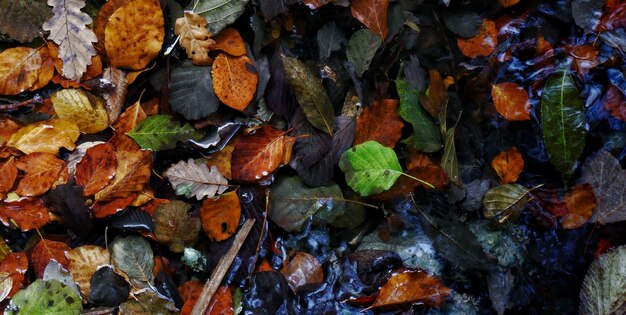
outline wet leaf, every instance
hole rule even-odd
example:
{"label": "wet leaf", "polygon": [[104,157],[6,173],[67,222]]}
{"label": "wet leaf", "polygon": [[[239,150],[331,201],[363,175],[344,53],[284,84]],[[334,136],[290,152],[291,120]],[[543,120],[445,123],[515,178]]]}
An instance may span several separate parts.
{"label": "wet leaf", "polygon": [[237,230],[241,216],[241,210],[239,197],[235,191],[229,192],[215,198],[208,198],[203,202],[199,212],[203,230],[212,241],[222,241],[231,237]]}
{"label": "wet leaf", "polygon": [[573,0],[571,5],[572,7],[572,15],[576,24],[580,27],[587,32],[593,32],[599,25],[603,7],[605,0]]}
{"label": "wet leaf", "polygon": [[93,275],[88,283],[90,288],[89,295],[94,304],[98,305],[116,307],[128,299],[130,291],[130,285],[124,278],[124,277],[115,272],[110,266],[104,266],[94,271]]}
{"label": "wet leaf", "polygon": [[349,62],[351,62],[354,66],[356,75],[360,78],[369,67],[371,62],[382,42],[379,36],[366,29],[357,31],[353,34],[347,44],[346,53]]}
{"label": "wet leaf", "polygon": [[57,158],[53,154],[47,153],[41,153],[35,152],[18,159],[15,165],[18,169],[24,171],[25,175],[20,180],[16,188],[16,192],[21,196],[37,196],[42,194],[49,190],[59,177],[61,171],[65,165],[65,163]]}
{"label": "wet leaf", "polygon": [[387,13],[389,4],[389,0],[353,0],[350,4],[352,16],[367,27],[371,32],[379,36],[383,41],[387,36],[388,31],[387,28]]}
{"label": "wet leaf", "polygon": [[320,28],[318,32],[316,37],[318,45],[320,59],[323,60],[327,59],[333,51],[337,51],[341,49],[343,45],[347,42],[345,35],[335,22],[329,22]]}
{"label": "wet leaf", "polygon": [[67,184],[57,186],[46,194],[45,199],[45,204],[54,213],[60,217],[61,223],[78,236],[88,238],[94,227],[94,223],[89,209],[86,205],[86,200],[83,196],[83,191],[81,187]]}
{"label": "wet leaf", "polygon": [[256,182],[267,176],[283,164],[287,164],[291,158],[291,152],[296,139],[285,134],[287,133],[265,124],[249,134],[238,139],[235,145],[231,161],[231,172],[233,180],[248,182]]}
{"label": "wet leaf", "polygon": [[108,127],[108,118],[103,99],[85,91],[77,89],[65,89],[56,92],[51,95],[51,100],[55,111],[59,118],[75,123],[81,132],[88,133],[96,133],[101,131]]}
{"label": "wet leaf", "polygon": [[22,289],[25,284],[25,275],[28,270],[29,262],[26,253],[22,252],[15,252],[7,255],[0,263],[0,272],[7,273],[12,280],[12,287],[8,295],[10,297]]}
{"label": "wet leaf", "polygon": [[588,184],[583,184],[572,187],[565,195],[564,199],[568,212],[561,219],[562,226],[566,229],[574,229],[583,226],[591,216],[596,205],[596,199],[592,187]]}
{"label": "wet leaf", "polygon": [[212,35],[206,27],[208,23],[205,18],[190,11],[184,11],[184,17],[178,18],[175,23],[174,34],[176,35],[180,35],[180,45],[186,49],[187,57],[191,59],[194,65],[203,66],[207,66],[212,64],[212,59],[208,56],[209,48],[211,45],[215,43],[211,38]]}
{"label": "wet leaf", "polygon": [[604,254],[591,263],[583,281],[582,288],[580,294],[580,304],[579,313],[584,315],[599,314],[616,314],[623,313],[626,300],[626,278],[622,276],[626,273],[626,246],[621,246]]}
{"label": "wet leaf", "polygon": [[578,90],[572,77],[565,71],[551,75],[547,80],[541,102],[541,119],[543,130],[543,136],[548,154],[550,155],[550,161],[566,180],[570,177],[574,171],[578,159],[584,149],[586,129],[585,109]]}
{"label": "wet leaf", "polygon": [[12,157],[8,159],[0,162],[0,174],[3,174],[0,177],[0,199],[4,199],[7,193],[11,191],[14,185],[15,180],[18,174],[18,169],[16,168],[15,161]]}
{"label": "wet leaf", "polygon": [[54,16],[48,20],[42,25],[43,29],[50,32],[48,39],[54,41],[59,47],[59,57],[63,62],[62,75],[71,80],[79,80],[86,71],[87,66],[91,64],[91,57],[97,53],[92,43],[97,42],[97,38],[93,31],[86,26],[93,22],[92,18],[81,10],[85,5],[85,1],[81,0],[49,0],[48,2],[53,8]]}
{"label": "wet leaf", "polygon": [[219,103],[213,89],[213,83],[211,75],[211,68],[194,66],[190,61],[185,61],[179,66],[173,69],[171,73],[168,94],[168,100],[170,107],[173,111],[182,115],[187,119],[191,120],[195,120],[203,118],[214,112],[218,109]]}
{"label": "wet leaf", "polygon": [[210,315],[234,315],[233,306],[233,297],[230,290],[229,286],[220,286],[217,290],[211,299],[211,301],[207,307],[205,314]]}
{"label": "wet leaf", "polygon": [[211,33],[216,34],[225,27],[232,23],[243,13],[246,4],[249,0],[199,0],[194,9],[194,13],[203,16],[208,22],[209,20],[208,28]]}
{"label": "wet leaf", "polygon": [[604,150],[600,150],[585,161],[579,182],[591,184],[596,200],[596,208],[589,222],[594,223],[604,224],[622,221],[626,220],[626,171],[622,169],[618,160],[610,153]]}
{"label": "wet leaf", "polygon": [[8,272],[0,272],[0,301],[2,301],[7,298],[13,286],[13,280]]}
{"label": "wet leaf", "polygon": [[[51,119],[53,120],[43,121],[25,126],[21,128],[11,136],[6,146],[13,147],[27,154],[38,152],[56,154],[61,147],[71,150],[75,149],[75,143],[80,134],[78,127],[73,123],[69,121],[60,119]],[[46,141],[41,141],[41,139],[46,139]]]}
{"label": "wet leaf", "polygon": [[16,47],[3,50],[0,54],[0,94],[7,95],[16,95],[28,89],[37,82],[42,65],[42,56],[39,50],[25,47]]}
{"label": "wet leaf", "polygon": [[380,290],[377,298],[372,306],[373,309],[381,310],[390,309],[395,309],[411,305],[411,304],[418,303],[433,307],[441,307],[445,300],[452,290],[441,283],[438,279],[427,274],[426,272],[420,270],[418,271],[407,271],[395,274],[385,284]]}
{"label": "wet leaf", "polygon": [[134,299],[128,300],[120,305],[119,308],[120,314],[131,315],[165,314],[177,314],[177,309],[172,301],[163,296],[157,292],[151,290],[147,290],[137,294],[136,294]]}
{"label": "wet leaf", "polygon": [[484,19],[479,33],[475,36],[469,39],[457,38],[457,44],[462,53],[469,58],[475,58],[481,56],[489,56],[493,51],[498,43],[498,39],[497,37],[498,33],[495,22],[487,19]]}
{"label": "wet leaf", "polygon": [[599,58],[599,52],[595,46],[591,45],[587,45],[573,46],[567,45],[565,48],[569,55],[569,56],[573,58],[573,68],[580,76],[584,76],[590,72],[594,68],[600,64]]}
{"label": "wet leaf", "polygon": [[51,15],[50,10],[45,0],[25,1],[18,1],[4,0],[0,2],[0,33],[6,34],[12,39],[21,42],[28,42],[43,34],[43,30],[41,26],[45,21],[49,19]]}
{"label": "wet leaf", "polygon": [[385,147],[374,141],[368,141],[352,148],[342,154],[339,165],[345,176],[348,185],[362,196],[368,196],[382,192],[391,188],[395,182],[402,174],[402,170],[395,152],[390,148]]}
{"label": "wet leaf", "polygon": [[126,198],[133,194],[142,192],[148,183],[152,172],[152,154],[148,151],[143,151],[138,148],[132,149],[117,147],[116,155],[117,157],[117,167],[115,172],[115,176],[105,188],[95,194],[95,200],[100,202],[113,200],[119,198]]}
{"label": "wet leaf", "polygon": [[213,87],[215,94],[221,102],[232,108],[243,111],[254,97],[257,88],[258,80],[257,71],[253,61],[246,56],[233,57],[222,53],[215,60],[212,67]]}
{"label": "wet leaf", "polygon": [[27,288],[17,293],[11,300],[4,314],[80,314],[82,310],[82,304],[80,296],[75,293],[71,288],[56,280],[45,281],[38,279]]}
{"label": "wet leaf", "polygon": [[455,136],[456,126],[447,130],[445,138],[445,142],[443,155],[441,159],[441,166],[446,173],[451,182],[455,183],[458,186],[462,186],[461,178],[460,176],[455,141]]}
{"label": "wet leaf", "polygon": [[132,130],[142,121],[147,117],[140,103],[137,102],[127,108],[119,117],[115,124],[112,126],[118,136],[124,135]]}
{"label": "wet leaf", "polygon": [[154,278],[153,271],[153,251],[148,241],[141,237],[132,235],[124,237],[120,236],[115,239],[111,245],[111,256],[113,264],[117,270],[124,272],[128,277],[132,285],[140,288],[145,287],[152,283]]}
{"label": "wet leaf", "polygon": [[509,121],[517,121],[530,120],[530,102],[528,94],[526,90],[515,83],[511,82],[503,82],[492,86],[491,94],[495,107],[499,114]]}
{"label": "wet leaf", "polygon": [[207,166],[216,166],[219,171],[225,178],[230,179],[232,178],[231,173],[231,164],[232,154],[234,149],[234,145],[229,144],[222,149],[222,150],[212,154],[207,158]]}
{"label": "wet leaf", "polygon": [[[371,140],[377,141],[384,146],[393,148],[401,136],[401,132],[404,125],[398,114],[399,100],[385,99],[380,101],[376,101],[370,106],[363,110],[357,120],[356,130],[354,142],[355,145]],[[381,120],[386,123],[381,124]]]}
{"label": "wet leaf", "polygon": [[143,149],[155,150],[154,151],[171,149],[175,148],[178,142],[185,142],[188,140],[198,140],[202,138],[203,133],[195,129],[188,123],[180,124],[173,116],[165,115],[156,115],[150,116],[143,120],[132,130],[126,134],[135,140]]}
{"label": "wet leaf", "polygon": [[307,118],[313,126],[327,133],[332,135],[333,131],[333,121],[334,117],[333,106],[320,81],[306,65],[297,59],[288,57],[281,55],[283,66],[289,83],[293,89],[297,99]]}
{"label": "wet leaf", "polygon": [[472,11],[464,10],[463,11],[453,12],[444,15],[444,23],[447,29],[458,35],[463,38],[470,38],[476,36],[480,30],[483,23],[483,18],[477,13]]}
{"label": "wet leaf", "polygon": [[126,97],[128,86],[130,84],[124,71],[111,67],[105,69],[101,80],[105,80],[114,85],[114,89],[111,91],[103,94],[102,96],[106,102],[106,110],[108,118],[108,123],[112,124],[116,123],[123,107]]}
{"label": "wet leaf", "polygon": [[69,250],[66,254],[68,262],[68,268],[74,280],[79,287],[82,294],[86,297],[90,297],[90,290],[91,286],[90,282],[93,275],[100,267],[109,264],[110,259],[109,252],[104,248],[94,245],[83,245]]}
{"label": "wet leaf", "polygon": [[206,164],[197,162],[190,158],[188,161],[181,161],[169,167],[164,174],[170,182],[178,195],[184,195],[189,198],[194,197],[198,200],[208,197],[212,197],[225,191],[228,183],[227,179],[223,177],[215,166],[208,167]]}
{"label": "wet leaf", "polygon": [[163,43],[164,33],[164,19],[159,0],[136,0],[127,3],[120,7],[110,16],[104,32],[104,43],[106,48],[106,52],[112,66],[116,68],[126,68],[136,70],[145,68],[158,54]]}
{"label": "wet leaf", "polygon": [[322,268],[322,266],[317,259],[313,255],[303,252],[292,253],[281,269],[281,273],[284,275],[293,291],[298,293],[298,288],[304,285],[311,284],[317,284],[323,282],[324,278],[324,274]]}
{"label": "wet leaf", "polygon": [[604,108],[605,109],[610,112],[611,116],[626,122],[626,98],[622,92],[614,85],[610,84],[607,89],[606,93],[603,100]]}
{"label": "wet leaf", "polygon": [[108,143],[104,143],[87,149],[86,154],[77,165],[75,174],[76,182],[79,185],[83,186],[84,194],[86,196],[94,195],[108,184],[115,175],[115,173],[117,166],[117,158],[115,150],[112,144]]}
{"label": "wet leaf", "polygon": [[514,6],[520,2],[520,0],[498,0],[499,2],[504,8],[508,8]]}
{"label": "wet leaf", "polygon": [[244,42],[242,38],[237,29],[233,28],[225,28],[213,37],[214,43],[210,47],[211,50],[221,50],[226,53],[232,56],[242,56],[246,54],[246,47]]}
{"label": "wet leaf", "polygon": [[156,209],[154,214],[155,228],[155,233],[159,242],[166,244],[170,250],[176,253],[182,253],[185,247],[190,247],[195,243],[198,238],[201,226],[200,219],[196,217],[191,217],[188,213],[192,206],[184,202],[175,200],[166,204],[159,205]]}
{"label": "wet leaf", "polygon": [[[444,115],[447,109],[448,97],[446,93],[447,87],[438,70],[429,70],[429,79],[430,83],[426,93],[420,96],[419,100],[423,108],[430,113],[433,118],[442,120],[446,118]],[[395,84],[399,84],[397,80]]]}
{"label": "wet leaf", "polygon": [[31,264],[33,265],[36,276],[39,278],[43,278],[44,271],[50,261],[54,260],[61,264],[65,269],[68,265],[68,260],[66,257],[67,252],[72,249],[67,244],[60,242],[43,239],[37,243],[31,255]]}
{"label": "wet leaf", "polygon": [[491,162],[491,167],[495,170],[498,175],[500,179],[501,184],[507,184],[511,183],[516,182],[524,168],[524,161],[521,155],[516,147],[511,147],[510,149],[501,152],[495,156]]}
{"label": "wet leaf", "polygon": [[516,218],[519,213],[523,208],[532,198],[528,189],[518,184],[505,184],[493,188],[486,192],[483,200],[483,204],[485,208],[483,212],[486,218],[497,220],[500,224]]}
{"label": "wet leaf", "polygon": [[426,152],[435,152],[441,149],[442,145],[439,129],[429,116],[427,112],[421,107],[418,100],[419,92],[415,89],[410,87],[408,82],[401,80],[396,80],[396,85],[400,99],[400,106],[399,115],[413,126],[414,131],[411,137],[405,140],[408,144],[418,150]]}

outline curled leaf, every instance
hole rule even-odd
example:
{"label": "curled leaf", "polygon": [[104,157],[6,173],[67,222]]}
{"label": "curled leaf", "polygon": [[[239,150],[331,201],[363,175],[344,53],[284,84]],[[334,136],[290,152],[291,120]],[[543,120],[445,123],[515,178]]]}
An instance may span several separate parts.
{"label": "curled leaf", "polygon": [[180,35],[180,45],[185,48],[188,58],[192,59],[193,64],[205,66],[212,64],[212,60],[208,55],[209,47],[215,43],[211,38],[212,35],[206,27],[208,23],[205,18],[190,11],[184,11],[184,17],[178,18],[175,23],[175,27],[174,31],[175,35]]}

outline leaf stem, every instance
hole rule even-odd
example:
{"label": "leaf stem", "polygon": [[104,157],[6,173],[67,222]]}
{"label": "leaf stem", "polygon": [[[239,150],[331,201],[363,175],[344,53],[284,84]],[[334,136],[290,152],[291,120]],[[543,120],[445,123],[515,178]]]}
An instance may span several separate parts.
{"label": "leaf stem", "polygon": [[427,186],[433,189],[437,188],[432,184],[430,183],[413,176],[403,172],[401,172],[401,175],[403,175],[418,182]]}

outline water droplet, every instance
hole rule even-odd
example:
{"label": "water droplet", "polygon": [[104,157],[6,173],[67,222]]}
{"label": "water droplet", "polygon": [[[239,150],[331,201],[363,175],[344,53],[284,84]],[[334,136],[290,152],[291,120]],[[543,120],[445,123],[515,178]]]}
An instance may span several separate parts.
{"label": "water droplet", "polygon": [[262,171],[261,174],[262,176],[266,176],[270,174],[266,171]]}
{"label": "water droplet", "polygon": [[250,203],[254,198],[253,194],[246,192],[241,192],[239,196],[241,201],[241,202],[246,203]]}

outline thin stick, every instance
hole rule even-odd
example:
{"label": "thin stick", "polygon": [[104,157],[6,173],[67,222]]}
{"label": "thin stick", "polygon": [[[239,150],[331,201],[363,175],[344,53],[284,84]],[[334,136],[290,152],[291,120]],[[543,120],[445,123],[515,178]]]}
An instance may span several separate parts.
{"label": "thin stick", "polygon": [[201,294],[190,315],[200,315],[204,314],[211,300],[229,269],[249,233],[254,225],[255,219],[248,219],[243,225],[236,235],[232,245],[226,255],[221,258],[217,266],[209,279],[204,286]]}

